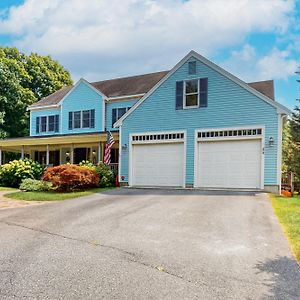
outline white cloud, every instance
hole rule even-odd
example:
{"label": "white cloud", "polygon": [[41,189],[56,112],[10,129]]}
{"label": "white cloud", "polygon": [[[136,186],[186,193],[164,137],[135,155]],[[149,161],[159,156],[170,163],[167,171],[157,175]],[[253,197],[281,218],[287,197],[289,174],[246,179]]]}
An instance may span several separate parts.
{"label": "white cloud", "polygon": [[51,55],[71,70],[75,77],[87,75],[94,77],[89,79],[99,79],[105,77],[137,73],[168,68],[189,50],[193,49],[205,55],[212,55],[215,50],[241,42],[245,35],[254,32],[286,32],[295,4],[293,0],[226,0],[191,0],[187,1],[179,0],[121,0],[26,0],[23,5],[11,8],[6,18],[0,17],[0,33],[16,35],[14,44],[24,51],[32,51]]}
{"label": "white cloud", "polygon": [[265,80],[272,79],[280,79],[287,80],[289,76],[294,75],[300,63],[300,61],[290,58],[290,54],[289,50],[280,50],[274,47],[268,54],[261,56],[259,55],[254,47],[246,43],[240,51],[232,51],[230,58],[225,61],[221,64],[224,68],[230,71],[237,76],[248,82],[253,81]]}

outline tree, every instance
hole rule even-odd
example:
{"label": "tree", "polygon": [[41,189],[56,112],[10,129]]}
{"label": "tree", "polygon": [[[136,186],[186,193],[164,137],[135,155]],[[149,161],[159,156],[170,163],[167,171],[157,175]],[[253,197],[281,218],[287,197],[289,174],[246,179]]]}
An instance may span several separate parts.
{"label": "tree", "polygon": [[[293,145],[292,147],[293,149],[293,154],[290,163],[290,168],[295,174],[297,182],[298,181],[300,181],[300,110],[299,106],[295,106],[295,108],[290,121],[290,134]],[[296,73],[296,74],[300,74],[300,68]],[[298,83],[300,83],[300,80],[297,80]],[[298,102],[300,102],[300,99],[297,99]]]}
{"label": "tree", "polygon": [[290,120],[287,120],[284,122],[283,129],[282,151],[282,173],[283,173],[285,177],[289,172],[293,171],[293,163],[295,155],[295,153],[297,148],[292,136]]}
{"label": "tree", "polygon": [[20,52],[15,48],[6,48],[0,47],[0,137],[8,136],[13,137],[28,135],[29,131],[29,114],[26,110],[27,107],[40,99],[47,96],[66,85],[73,84],[69,72],[63,68],[60,64],[49,56],[43,56],[33,53],[26,55]]}

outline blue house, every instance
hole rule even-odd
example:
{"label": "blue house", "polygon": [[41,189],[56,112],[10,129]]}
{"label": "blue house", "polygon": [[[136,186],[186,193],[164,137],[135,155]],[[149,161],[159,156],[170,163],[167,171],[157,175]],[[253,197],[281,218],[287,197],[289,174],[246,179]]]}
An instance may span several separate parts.
{"label": "blue house", "polygon": [[273,81],[246,83],[192,50],[171,70],[148,74],[89,83],[82,78],[73,86],[67,86],[30,106],[30,137],[6,139],[0,141],[0,162],[5,161],[5,151],[19,152],[22,157],[30,157],[46,165],[56,165],[68,162],[76,164],[83,160],[89,160],[95,163],[102,161],[107,131],[111,131],[116,142],[112,150],[112,168],[118,169],[119,179],[122,184],[132,186],[150,186],[234,189],[251,189],[278,192],[281,180],[281,159],[282,127],[283,120],[290,112],[287,108],[274,100],[274,92]]}

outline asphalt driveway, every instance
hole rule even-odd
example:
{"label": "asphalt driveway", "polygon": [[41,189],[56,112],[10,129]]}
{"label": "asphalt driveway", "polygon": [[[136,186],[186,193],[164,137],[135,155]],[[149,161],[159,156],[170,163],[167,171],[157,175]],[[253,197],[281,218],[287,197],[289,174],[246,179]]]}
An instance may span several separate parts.
{"label": "asphalt driveway", "polygon": [[67,201],[23,208],[8,209],[0,211],[0,299],[186,299],[300,299],[300,269],[294,259],[269,202],[265,195],[238,194],[216,195],[207,194],[196,191],[174,191],[118,189],[99,194]]}

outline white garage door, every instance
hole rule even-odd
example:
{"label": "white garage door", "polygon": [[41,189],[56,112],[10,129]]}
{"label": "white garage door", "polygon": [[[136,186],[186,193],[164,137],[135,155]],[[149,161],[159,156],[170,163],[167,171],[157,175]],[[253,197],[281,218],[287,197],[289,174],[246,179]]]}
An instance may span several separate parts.
{"label": "white garage door", "polygon": [[204,187],[229,188],[261,188],[261,139],[254,139],[252,140],[221,141],[207,142],[198,142],[198,187]]}
{"label": "white garage door", "polygon": [[183,186],[183,169],[184,163],[183,159],[184,151],[184,143],[160,143],[156,144],[136,144],[132,146],[132,185],[139,186]]}

